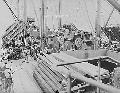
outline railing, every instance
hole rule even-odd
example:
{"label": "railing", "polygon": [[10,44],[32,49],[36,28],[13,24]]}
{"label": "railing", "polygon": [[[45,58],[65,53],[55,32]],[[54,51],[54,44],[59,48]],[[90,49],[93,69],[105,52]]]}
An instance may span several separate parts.
{"label": "railing", "polygon": [[[110,93],[120,93],[120,89],[114,87],[100,82],[101,81],[97,81],[90,78],[88,78],[78,72],[71,70],[70,69],[67,73],[68,77],[68,82],[67,93],[71,93],[71,77],[73,77],[79,80],[86,82],[99,88],[105,90]],[[88,60],[94,60],[92,59],[84,59],[79,62],[72,62],[60,64],[56,65],[58,66],[63,66],[77,63],[86,62]],[[107,58],[111,59],[113,58],[105,57],[99,57],[94,59],[102,60],[100,59],[106,59]],[[98,77],[100,77],[99,75]],[[99,74],[99,71],[98,72]]]}
{"label": "railing", "polygon": [[[100,80],[93,80],[92,78],[88,78],[83,75],[85,74],[81,74],[79,70],[78,72],[77,70],[70,67],[68,68],[70,69],[65,69],[65,67],[70,66],[72,66],[72,64],[85,62],[94,60],[98,60],[96,61],[99,62],[104,59],[109,59],[113,61],[115,63],[120,63],[116,60],[115,60],[112,58],[108,56],[101,56],[93,58],[83,59],[78,60],[77,62],[77,59],[75,63],[75,61],[73,62],[66,61],[62,62],[60,62],[53,57],[54,56],[48,55],[43,53],[46,58],[53,63],[54,63],[52,67],[52,69],[53,69],[62,73],[66,74],[68,78],[67,83],[68,81],[67,85],[68,83],[67,88],[67,93],[71,93],[71,92],[73,88],[71,86],[71,78],[74,78],[87,83],[88,85],[92,85],[97,87],[97,88],[101,90],[101,89],[107,92],[112,93],[120,93],[120,89],[114,87],[100,82]],[[101,78],[100,69],[100,65],[98,65],[98,72],[97,76]],[[77,89],[80,90],[82,86],[79,88]],[[100,93],[98,90],[97,93]],[[62,66],[63,69],[61,69]],[[87,72],[86,74],[88,74]],[[60,67],[60,70],[59,68]]]}
{"label": "railing", "polygon": [[[120,93],[120,89],[118,89],[108,85],[104,84],[98,81],[95,81],[96,80],[91,79],[84,76],[74,72],[74,73],[70,71],[69,73],[71,74],[69,74],[69,77],[73,77],[77,79],[87,82],[87,83],[91,84],[100,88],[107,91],[107,92],[109,92],[109,93]],[[70,81],[69,80],[68,93],[70,93]],[[70,80],[70,79],[69,79]]]}

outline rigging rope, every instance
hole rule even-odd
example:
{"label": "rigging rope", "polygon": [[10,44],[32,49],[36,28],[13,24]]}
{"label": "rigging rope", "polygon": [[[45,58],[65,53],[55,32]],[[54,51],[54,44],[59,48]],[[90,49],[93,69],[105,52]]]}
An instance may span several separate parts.
{"label": "rigging rope", "polygon": [[[15,14],[11,8],[8,4],[9,3],[5,0],[3,0],[11,12],[13,16],[14,19],[17,19],[18,22],[19,21],[16,15]],[[15,20],[15,21],[16,21],[16,20]]]}
{"label": "rigging rope", "polygon": [[107,26],[110,19],[115,9],[113,7],[113,9],[109,16],[108,21],[107,19],[105,26],[104,24],[104,28]]}
{"label": "rigging rope", "polygon": [[31,4],[32,4],[35,15],[39,26],[40,24],[39,23],[39,19],[37,15],[37,13],[35,9],[35,6],[33,0],[31,0]]}
{"label": "rigging rope", "polygon": [[[109,17],[104,27],[104,29],[107,25],[115,9],[111,4],[107,1],[108,4],[113,7],[113,9],[109,16]],[[114,0],[117,1],[119,0]]]}
{"label": "rigging rope", "polygon": [[85,7],[88,19],[88,20],[93,31],[94,31],[94,29],[91,22],[88,11],[87,7],[86,2],[87,1],[83,0]]}

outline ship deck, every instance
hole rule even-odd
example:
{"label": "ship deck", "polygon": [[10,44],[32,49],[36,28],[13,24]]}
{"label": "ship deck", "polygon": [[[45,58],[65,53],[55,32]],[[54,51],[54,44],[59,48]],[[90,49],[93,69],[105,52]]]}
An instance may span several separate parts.
{"label": "ship deck", "polygon": [[29,60],[29,63],[22,63],[23,60],[13,60],[11,66],[15,72],[14,71],[12,78],[13,76],[13,83],[14,81],[13,85],[13,89],[14,93],[43,93],[37,84],[35,80],[34,81],[32,74],[33,76],[32,72],[33,74],[33,65]]}

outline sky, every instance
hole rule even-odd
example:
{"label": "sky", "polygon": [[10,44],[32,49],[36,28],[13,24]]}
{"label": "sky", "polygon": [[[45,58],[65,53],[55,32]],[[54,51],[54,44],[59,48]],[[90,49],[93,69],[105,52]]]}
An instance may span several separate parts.
{"label": "sky", "polygon": [[[94,30],[95,26],[95,22],[97,7],[97,0],[61,0],[61,12],[62,24],[67,23],[73,23],[80,29],[87,31],[92,31],[92,27]],[[58,25],[58,1],[60,0],[44,0],[45,2],[46,11],[45,12],[45,21],[46,25],[47,25],[51,28],[55,27],[56,29]],[[0,0],[0,13],[1,11],[0,20],[0,44],[1,42],[1,37],[5,32],[5,31],[14,21],[13,17],[10,12],[8,8],[3,1],[4,0]],[[40,0],[26,0],[27,4],[27,16],[30,17],[34,17],[36,20],[36,24],[38,24],[39,23],[40,19],[40,14],[41,14],[40,10],[41,4]],[[103,26],[108,18],[113,8],[108,4],[106,0],[101,0],[101,11],[100,16],[101,18],[100,23],[101,21],[101,26]],[[109,20],[109,25],[112,24],[119,24],[120,22],[120,15],[116,9],[112,15],[110,22]],[[15,13],[17,16],[17,0],[7,0],[8,2],[8,3]],[[18,0],[20,1],[19,5],[20,19],[24,18],[23,17],[23,6],[24,8],[23,0]],[[35,10],[37,14],[36,16],[35,14]],[[37,21],[37,17],[39,20],[39,21]],[[117,1],[120,2],[120,0]],[[90,23],[91,21],[91,25]]]}

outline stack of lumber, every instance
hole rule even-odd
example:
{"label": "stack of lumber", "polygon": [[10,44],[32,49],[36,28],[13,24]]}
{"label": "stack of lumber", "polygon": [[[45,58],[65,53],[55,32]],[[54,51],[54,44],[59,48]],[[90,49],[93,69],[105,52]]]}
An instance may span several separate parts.
{"label": "stack of lumber", "polygon": [[39,59],[37,60],[38,64],[35,68],[34,74],[33,75],[38,84],[41,88],[43,91],[43,92],[48,93],[57,93],[57,91],[61,91],[63,87],[62,87],[61,83],[64,79],[65,80],[67,79],[61,74],[57,71],[56,72],[53,68],[52,70],[52,66],[48,63],[52,63],[50,62],[46,59],[45,58],[44,56],[39,57],[43,59],[41,60]]}

